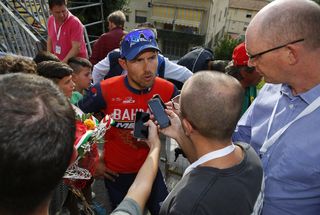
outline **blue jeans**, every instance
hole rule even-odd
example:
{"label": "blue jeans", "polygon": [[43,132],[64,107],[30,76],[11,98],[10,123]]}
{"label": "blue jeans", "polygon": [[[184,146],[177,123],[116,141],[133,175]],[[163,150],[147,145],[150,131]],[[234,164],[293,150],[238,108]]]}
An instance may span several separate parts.
{"label": "blue jeans", "polygon": [[[106,179],[104,180],[107,191],[109,195],[109,198],[111,202],[112,209],[114,210],[117,206],[124,198],[133,182],[137,174],[135,173],[133,174],[119,174],[119,177],[116,178],[115,182]],[[164,201],[168,194],[167,188],[164,182],[163,176],[162,175],[160,169],[158,169],[158,171],[157,175],[153,184],[152,190],[148,200],[146,206],[152,215],[158,215],[159,213],[162,202]]]}

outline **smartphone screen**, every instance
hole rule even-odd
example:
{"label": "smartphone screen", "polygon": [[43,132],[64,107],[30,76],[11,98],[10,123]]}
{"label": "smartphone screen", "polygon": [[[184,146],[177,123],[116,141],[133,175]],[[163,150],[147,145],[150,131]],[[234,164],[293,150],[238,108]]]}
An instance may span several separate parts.
{"label": "smartphone screen", "polygon": [[148,127],[143,124],[148,121],[150,117],[149,113],[138,111],[137,113],[136,111],[136,116],[134,125],[134,129],[133,136],[136,138],[143,139],[147,139],[148,137]]}
{"label": "smartphone screen", "polygon": [[160,127],[160,128],[164,128],[169,126],[170,124],[170,120],[168,116],[165,111],[164,107],[162,106],[161,102],[158,98],[154,98],[154,99],[149,100],[148,105],[158,123]]}
{"label": "smartphone screen", "polygon": [[164,109],[166,109],[166,106],[159,94],[154,94],[156,95],[153,95],[152,99],[156,98],[159,99],[160,102]]}

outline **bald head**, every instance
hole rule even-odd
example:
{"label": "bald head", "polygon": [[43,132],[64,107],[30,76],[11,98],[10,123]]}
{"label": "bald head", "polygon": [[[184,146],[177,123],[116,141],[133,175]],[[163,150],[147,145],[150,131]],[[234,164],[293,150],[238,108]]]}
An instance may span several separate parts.
{"label": "bald head", "polygon": [[310,48],[320,48],[320,6],[310,0],[275,0],[259,11],[250,23],[247,30],[246,35],[249,38],[254,37],[258,38],[271,45],[276,45],[288,43],[288,42],[300,39],[305,39],[305,44]]}
{"label": "bald head", "polygon": [[243,90],[239,82],[234,78],[219,72],[205,71],[194,74],[184,85],[181,92],[181,113],[194,127],[200,134],[208,138],[220,140],[225,140],[230,139],[240,114],[243,98]]}

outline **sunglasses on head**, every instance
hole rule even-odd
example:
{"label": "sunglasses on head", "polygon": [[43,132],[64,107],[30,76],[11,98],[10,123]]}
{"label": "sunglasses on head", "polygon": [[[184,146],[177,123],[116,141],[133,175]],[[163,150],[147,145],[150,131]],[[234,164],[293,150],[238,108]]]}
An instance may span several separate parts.
{"label": "sunglasses on head", "polygon": [[124,41],[128,42],[130,45],[130,47],[136,44],[137,43],[146,41],[147,42],[153,42],[151,41],[155,40],[155,36],[152,30],[148,29],[142,29],[140,30],[136,30],[138,31],[131,32],[125,36]]}

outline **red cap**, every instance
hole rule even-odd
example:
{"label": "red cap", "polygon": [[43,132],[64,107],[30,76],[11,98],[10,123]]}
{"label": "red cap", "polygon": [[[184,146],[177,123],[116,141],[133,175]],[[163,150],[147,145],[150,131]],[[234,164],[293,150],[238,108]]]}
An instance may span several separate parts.
{"label": "red cap", "polygon": [[234,66],[247,66],[249,58],[246,53],[245,44],[244,42],[235,47],[235,48],[232,55],[233,63]]}

